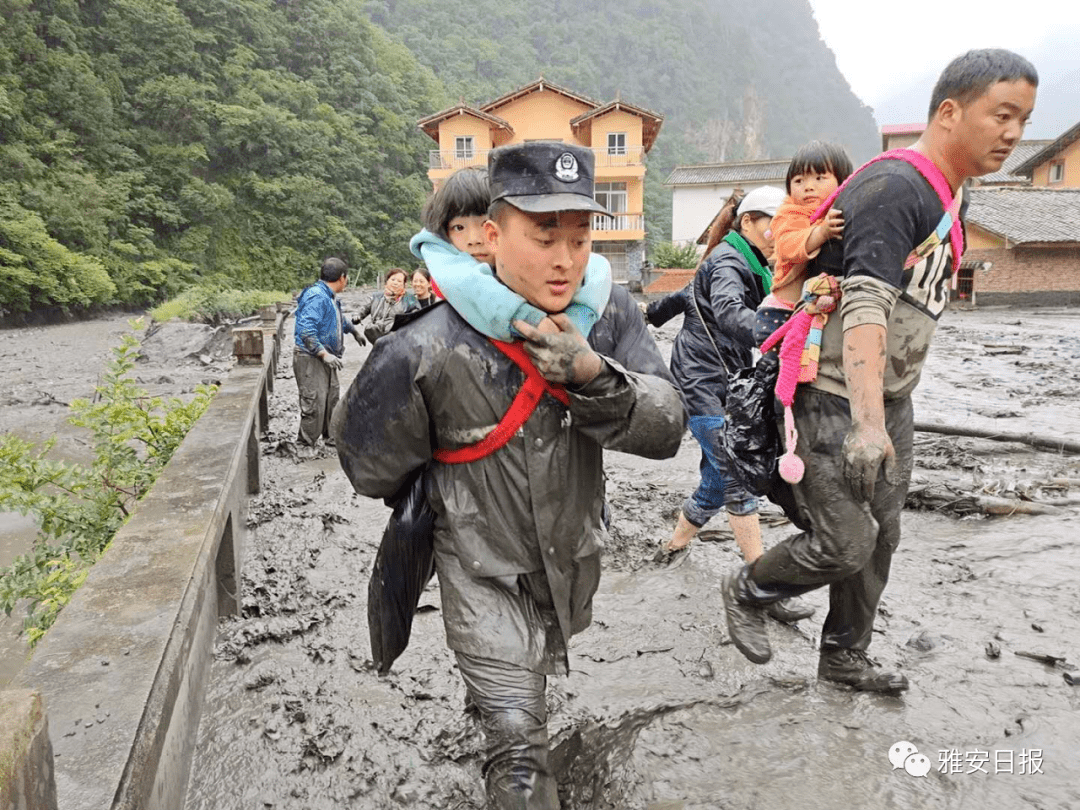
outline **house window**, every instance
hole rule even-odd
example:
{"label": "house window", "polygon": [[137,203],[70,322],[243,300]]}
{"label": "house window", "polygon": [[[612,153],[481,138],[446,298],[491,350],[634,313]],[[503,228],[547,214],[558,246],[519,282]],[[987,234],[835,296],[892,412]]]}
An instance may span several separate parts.
{"label": "house window", "polygon": [[1064,161],[1052,162],[1049,168],[1049,183],[1058,183],[1064,180]]}
{"label": "house window", "polygon": [[474,140],[472,136],[455,137],[455,158],[459,160],[471,160],[474,156]]}
{"label": "house window", "polygon": [[592,245],[592,251],[607,258],[612,268],[612,279],[617,282],[625,282],[628,278],[628,259],[626,243],[616,241],[612,242],[594,241]]}
{"label": "house window", "polygon": [[[595,200],[616,216],[616,221],[626,218],[617,215],[627,211],[628,196],[626,182],[597,182],[595,186]],[[616,225],[612,229],[619,229]]]}
{"label": "house window", "polygon": [[625,215],[627,210],[628,196],[625,182],[597,182],[595,186],[595,200],[615,216],[610,219],[601,216],[595,218],[598,230],[628,230],[628,219]]}
{"label": "house window", "polygon": [[607,155],[613,155],[624,156],[627,154],[626,139],[626,132],[610,132],[607,137],[608,138]]}

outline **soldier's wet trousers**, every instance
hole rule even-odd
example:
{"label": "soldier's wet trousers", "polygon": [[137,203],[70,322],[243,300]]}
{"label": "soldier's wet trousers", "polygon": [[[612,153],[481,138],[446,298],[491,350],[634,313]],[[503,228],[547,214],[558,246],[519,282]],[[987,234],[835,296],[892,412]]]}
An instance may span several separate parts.
{"label": "soldier's wet trousers", "polygon": [[337,371],[330,368],[319,358],[306,352],[294,351],[293,368],[299,394],[301,418],[298,434],[298,443],[309,446],[314,446],[320,437],[328,438],[330,434],[330,420],[340,395],[340,390]]}
{"label": "soldier's wet trousers", "polygon": [[739,580],[739,600],[761,605],[788,597],[800,595],[823,585],[830,587],[830,607],[822,629],[821,650],[844,648],[864,650],[869,646],[878,603],[888,580],[892,556],[900,541],[900,517],[910,480],[912,464],[913,415],[910,397],[885,402],[886,427],[897,456],[897,483],[889,484],[880,470],[870,504],[854,499],[842,473],[841,447],[852,423],[847,399],[802,386],[793,407],[798,436],[797,453],[805,464],[805,476],[794,488],[798,508],[812,528],[771,547]]}
{"label": "soldier's wet trousers", "polygon": [[479,713],[486,737],[487,757],[483,768],[489,805],[497,810],[559,810],[556,779],[549,769],[546,693],[546,677],[518,666],[457,652],[457,661],[471,701]]}

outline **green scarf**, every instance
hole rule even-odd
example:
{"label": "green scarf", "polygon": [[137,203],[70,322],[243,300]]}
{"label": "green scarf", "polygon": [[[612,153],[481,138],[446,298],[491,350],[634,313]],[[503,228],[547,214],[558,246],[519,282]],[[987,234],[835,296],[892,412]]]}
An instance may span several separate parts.
{"label": "green scarf", "polygon": [[723,241],[735,248],[746,260],[750,268],[762,281],[765,295],[770,294],[773,276],[771,269],[766,265],[761,264],[756,253],[744,237],[732,230],[724,237]]}

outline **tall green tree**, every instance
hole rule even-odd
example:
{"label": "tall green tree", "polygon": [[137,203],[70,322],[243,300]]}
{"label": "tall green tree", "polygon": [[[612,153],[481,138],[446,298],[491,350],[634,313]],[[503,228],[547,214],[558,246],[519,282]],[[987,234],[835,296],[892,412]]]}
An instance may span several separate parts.
{"label": "tall green tree", "polygon": [[0,0],[0,310],[10,312],[45,306],[83,307],[101,303],[157,301],[195,280],[223,281],[240,287],[287,288],[306,282],[323,255],[339,254],[370,277],[386,266],[408,261],[407,239],[419,227],[418,212],[428,189],[424,143],[414,121],[447,101],[441,83],[400,44],[372,23],[356,0]]}

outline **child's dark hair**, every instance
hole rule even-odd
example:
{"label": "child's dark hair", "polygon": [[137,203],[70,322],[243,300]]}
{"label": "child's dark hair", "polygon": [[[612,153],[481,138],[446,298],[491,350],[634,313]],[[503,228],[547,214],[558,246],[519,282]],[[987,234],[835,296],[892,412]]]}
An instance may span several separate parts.
{"label": "child's dark hair", "polygon": [[843,183],[853,171],[852,161],[843,148],[833,144],[820,141],[813,141],[797,149],[788,168],[786,178],[786,192],[791,195],[791,183],[794,177],[801,174],[831,172],[836,178],[838,185]]}
{"label": "child's dark hair", "polygon": [[442,185],[425,203],[421,215],[424,228],[445,240],[449,239],[447,228],[452,219],[461,216],[487,216],[491,196],[487,170],[482,169],[466,168],[459,170],[450,176]]}

